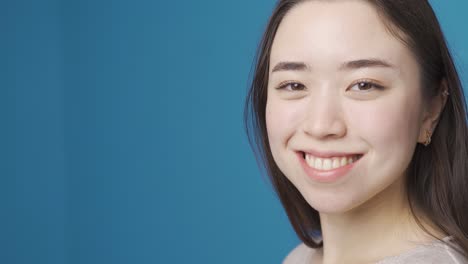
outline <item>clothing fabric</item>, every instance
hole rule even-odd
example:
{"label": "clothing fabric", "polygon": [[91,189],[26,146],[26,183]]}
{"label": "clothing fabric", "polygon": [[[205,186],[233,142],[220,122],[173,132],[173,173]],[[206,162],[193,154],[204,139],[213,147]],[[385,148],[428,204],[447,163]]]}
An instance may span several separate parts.
{"label": "clothing fabric", "polygon": [[[441,241],[435,241],[431,243],[418,246],[409,251],[403,253],[399,255],[385,258],[375,263],[376,264],[467,264],[468,260],[455,250]],[[288,254],[288,256],[284,259],[283,264],[313,264],[312,259],[315,249],[310,248],[303,243],[301,243]],[[444,237],[444,241],[453,245],[451,237]]]}

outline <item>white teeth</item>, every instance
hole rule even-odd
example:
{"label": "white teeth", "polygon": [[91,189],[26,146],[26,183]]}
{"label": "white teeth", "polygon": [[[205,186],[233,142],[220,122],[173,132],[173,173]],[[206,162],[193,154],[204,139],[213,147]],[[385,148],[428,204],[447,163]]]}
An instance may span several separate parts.
{"label": "white teeth", "polygon": [[322,158],[317,158],[312,156],[308,154],[305,154],[305,158],[306,162],[309,166],[319,170],[329,170],[334,169],[350,164],[354,162],[358,159],[358,155],[357,155],[350,157],[344,157]]}
{"label": "white teeth", "polygon": [[323,159],[322,169],[326,170],[330,170],[332,166],[332,160],[330,159]]}
{"label": "white teeth", "polygon": [[340,159],[338,158],[333,158],[332,168],[336,168],[340,167]]}
{"label": "white teeth", "polygon": [[340,166],[345,166],[347,164],[347,160],[346,157],[342,157],[341,159]]}
{"label": "white teeth", "polygon": [[[320,168],[321,170],[322,166],[322,159],[320,158],[315,158],[315,162],[314,162],[310,164],[314,164],[313,167],[318,168]],[[311,161],[313,161],[313,158],[311,158]]]}

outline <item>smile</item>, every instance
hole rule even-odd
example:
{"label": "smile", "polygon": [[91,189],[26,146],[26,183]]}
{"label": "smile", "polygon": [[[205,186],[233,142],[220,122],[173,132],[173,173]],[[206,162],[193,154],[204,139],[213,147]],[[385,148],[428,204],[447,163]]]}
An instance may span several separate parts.
{"label": "smile", "polygon": [[326,183],[330,183],[335,182],[344,177],[348,175],[351,171],[358,163],[365,154],[354,154],[334,153],[336,154],[329,153],[325,154],[321,153],[315,156],[309,153],[298,151],[297,156],[304,171],[308,177],[312,180],[316,182]]}
{"label": "smile", "polygon": [[343,167],[349,164],[351,164],[358,160],[363,155],[359,154],[345,156],[341,156],[325,158],[316,157],[308,153],[303,153],[303,157],[309,167],[319,170],[327,171],[338,168]]}

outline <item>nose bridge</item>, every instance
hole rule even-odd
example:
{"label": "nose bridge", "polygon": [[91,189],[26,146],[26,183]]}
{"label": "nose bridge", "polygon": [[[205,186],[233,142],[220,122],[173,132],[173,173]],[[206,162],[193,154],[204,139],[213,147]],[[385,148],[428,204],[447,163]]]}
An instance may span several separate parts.
{"label": "nose bridge", "polygon": [[323,86],[315,90],[310,96],[309,104],[307,110],[307,117],[305,121],[305,132],[318,138],[329,137],[340,137],[346,132],[346,126],[344,121],[341,100],[338,91],[328,86]]}

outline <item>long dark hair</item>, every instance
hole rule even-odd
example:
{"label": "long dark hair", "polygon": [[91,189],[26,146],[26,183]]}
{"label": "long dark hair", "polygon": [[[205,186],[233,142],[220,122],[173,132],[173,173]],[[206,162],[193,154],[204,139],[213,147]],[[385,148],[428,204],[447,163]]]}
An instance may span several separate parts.
{"label": "long dark hair", "polygon": [[[430,235],[436,237],[424,228],[416,212],[421,212],[433,222],[440,230],[453,237],[453,241],[461,248],[461,253],[467,257],[468,247],[468,132],[465,98],[460,80],[442,31],[436,16],[427,0],[373,0],[368,2],[377,10],[388,30],[411,50],[417,59],[422,74],[421,87],[424,99],[428,100],[441,94],[441,83],[445,82],[450,94],[440,115],[439,122],[432,135],[432,143],[426,147],[418,143],[407,171],[406,186],[410,208],[418,224]],[[270,56],[273,40],[279,25],[291,8],[306,0],[279,0],[270,18],[257,52],[252,82],[246,98],[244,112],[244,122],[249,142],[255,153],[259,166],[264,167],[298,237],[309,247],[318,248],[323,246],[323,242],[317,239],[316,234],[321,231],[319,213],[309,205],[297,189],[283,174],[274,161],[268,141],[265,118]]]}

